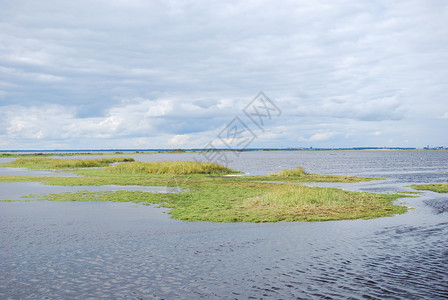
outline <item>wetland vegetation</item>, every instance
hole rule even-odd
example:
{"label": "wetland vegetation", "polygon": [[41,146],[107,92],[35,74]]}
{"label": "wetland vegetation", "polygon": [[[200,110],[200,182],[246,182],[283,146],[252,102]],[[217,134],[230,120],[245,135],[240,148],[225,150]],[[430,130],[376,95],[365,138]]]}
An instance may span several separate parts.
{"label": "wetland vegetation", "polygon": [[159,162],[135,162],[124,164],[122,164],[106,168],[106,173],[115,174],[170,174],[177,175],[200,174],[219,175],[223,175],[239,173],[238,171],[227,168],[221,165],[209,162],[183,161],[163,161]]}
{"label": "wetland vegetation", "polygon": [[[82,191],[74,193],[30,195],[30,199],[56,201],[99,201],[132,202],[147,204],[156,204],[170,209],[171,217],[182,220],[222,222],[266,222],[289,221],[318,221],[384,217],[406,212],[406,207],[393,204],[394,200],[406,196],[395,194],[378,194],[349,191],[333,188],[303,186],[297,183],[306,182],[353,182],[379,179],[377,178],[353,177],[349,176],[308,174],[301,167],[294,170],[283,170],[278,173],[264,176],[225,176],[240,173],[217,164],[191,161],[134,162],[133,159],[119,158],[96,160],[71,160],[63,159],[23,158],[2,165],[13,167],[25,167],[35,169],[70,169],[70,172],[83,176],[75,177],[1,176],[0,182],[39,182],[51,185],[76,186],[122,185],[157,186],[167,186],[167,193],[155,193],[136,191],[108,191],[94,192]],[[170,192],[171,187],[178,187],[181,191],[174,193]],[[119,165],[110,165],[119,161]]]}
{"label": "wetland vegetation", "polygon": [[435,192],[440,193],[448,193],[448,184],[419,184],[417,185],[411,185],[411,187],[417,190],[426,190]]}
{"label": "wetland vegetation", "polygon": [[115,158],[93,159],[64,159],[42,158],[18,158],[11,162],[5,163],[0,165],[0,166],[17,167],[21,167],[31,169],[69,169],[82,168],[103,167],[107,166],[113,163],[128,162],[132,162],[135,160],[132,158]]}

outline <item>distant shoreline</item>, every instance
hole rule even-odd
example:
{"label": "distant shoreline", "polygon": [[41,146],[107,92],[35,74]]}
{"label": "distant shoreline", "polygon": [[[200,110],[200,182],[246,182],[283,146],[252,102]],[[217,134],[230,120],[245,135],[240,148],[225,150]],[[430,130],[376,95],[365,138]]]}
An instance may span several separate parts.
{"label": "distant shoreline", "polygon": [[223,148],[210,150],[197,148],[189,149],[70,149],[62,150],[58,149],[44,150],[0,150],[0,157],[20,155],[77,155],[81,154],[86,155],[135,154],[176,153],[174,154],[187,153],[214,152],[230,152],[234,151],[239,152],[270,151],[444,151],[448,150],[448,147],[436,147],[432,148],[428,147],[421,148],[403,147],[364,147],[342,148],[311,148],[259,148],[237,149],[233,149]]}

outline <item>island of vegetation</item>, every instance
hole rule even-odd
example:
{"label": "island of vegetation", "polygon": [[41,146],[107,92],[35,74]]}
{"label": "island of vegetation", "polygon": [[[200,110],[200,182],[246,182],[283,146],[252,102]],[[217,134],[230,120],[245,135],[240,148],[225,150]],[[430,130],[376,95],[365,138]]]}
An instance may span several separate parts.
{"label": "island of vegetation", "polygon": [[172,217],[180,220],[222,222],[267,222],[290,221],[316,221],[362,219],[368,219],[396,215],[407,211],[406,207],[393,204],[394,200],[406,196],[397,194],[380,194],[350,191],[335,188],[313,187],[301,185],[306,182],[355,182],[373,180],[380,178],[353,177],[349,176],[309,174],[299,167],[293,170],[283,170],[279,173],[261,176],[238,176],[239,172],[214,163],[189,161],[138,162],[130,158],[78,159],[59,159],[40,157],[38,158],[19,158],[11,162],[3,163],[3,167],[17,167],[66,171],[80,175],[76,177],[0,176],[0,182],[39,182],[50,185],[75,186],[127,185],[150,186],[167,186],[167,193],[156,193],[123,190],[94,192],[82,191],[73,193],[28,195],[31,200],[65,201],[99,201],[132,202],[147,204],[154,204],[169,208]]}

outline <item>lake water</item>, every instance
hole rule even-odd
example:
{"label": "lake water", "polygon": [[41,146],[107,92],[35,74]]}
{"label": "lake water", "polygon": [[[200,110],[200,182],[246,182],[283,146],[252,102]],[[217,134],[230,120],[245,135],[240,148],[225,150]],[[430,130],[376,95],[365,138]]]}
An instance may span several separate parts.
{"label": "lake water", "polygon": [[[372,220],[338,221],[333,222],[256,224],[246,223],[225,224],[202,222],[186,222],[170,219],[166,209],[129,203],[24,201],[0,202],[0,299],[116,298],[143,299],[319,299],[323,298],[378,299],[439,299],[448,297],[448,194],[424,192],[417,198],[403,198],[399,201],[414,209],[403,215]],[[229,153],[230,167],[255,175],[276,172],[281,169],[302,166],[309,172],[317,173],[383,177],[389,180],[351,184],[318,184],[354,190],[389,193],[412,190],[407,186],[414,183],[448,183],[448,151],[304,151],[300,152],[252,152],[236,155]],[[51,187],[27,183],[0,186],[0,192],[9,191],[13,197],[41,190],[62,192],[69,187]],[[199,154],[155,154],[151,155],[127,155],[139,160],[189,160],[201,158]]]}

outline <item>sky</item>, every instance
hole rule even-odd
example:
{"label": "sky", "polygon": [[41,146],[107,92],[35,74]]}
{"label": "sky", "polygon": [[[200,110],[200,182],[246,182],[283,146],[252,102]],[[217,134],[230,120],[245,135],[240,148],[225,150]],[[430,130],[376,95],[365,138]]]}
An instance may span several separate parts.
{"label": "sky", "polygon": [[370,147],[403,147],[448,146],[448,0],[395,1],[386,0],[294,1],[185,1],[106,0],[48,1],[0,0],[0,150],[59,149],[133,149],[227,147]]}

